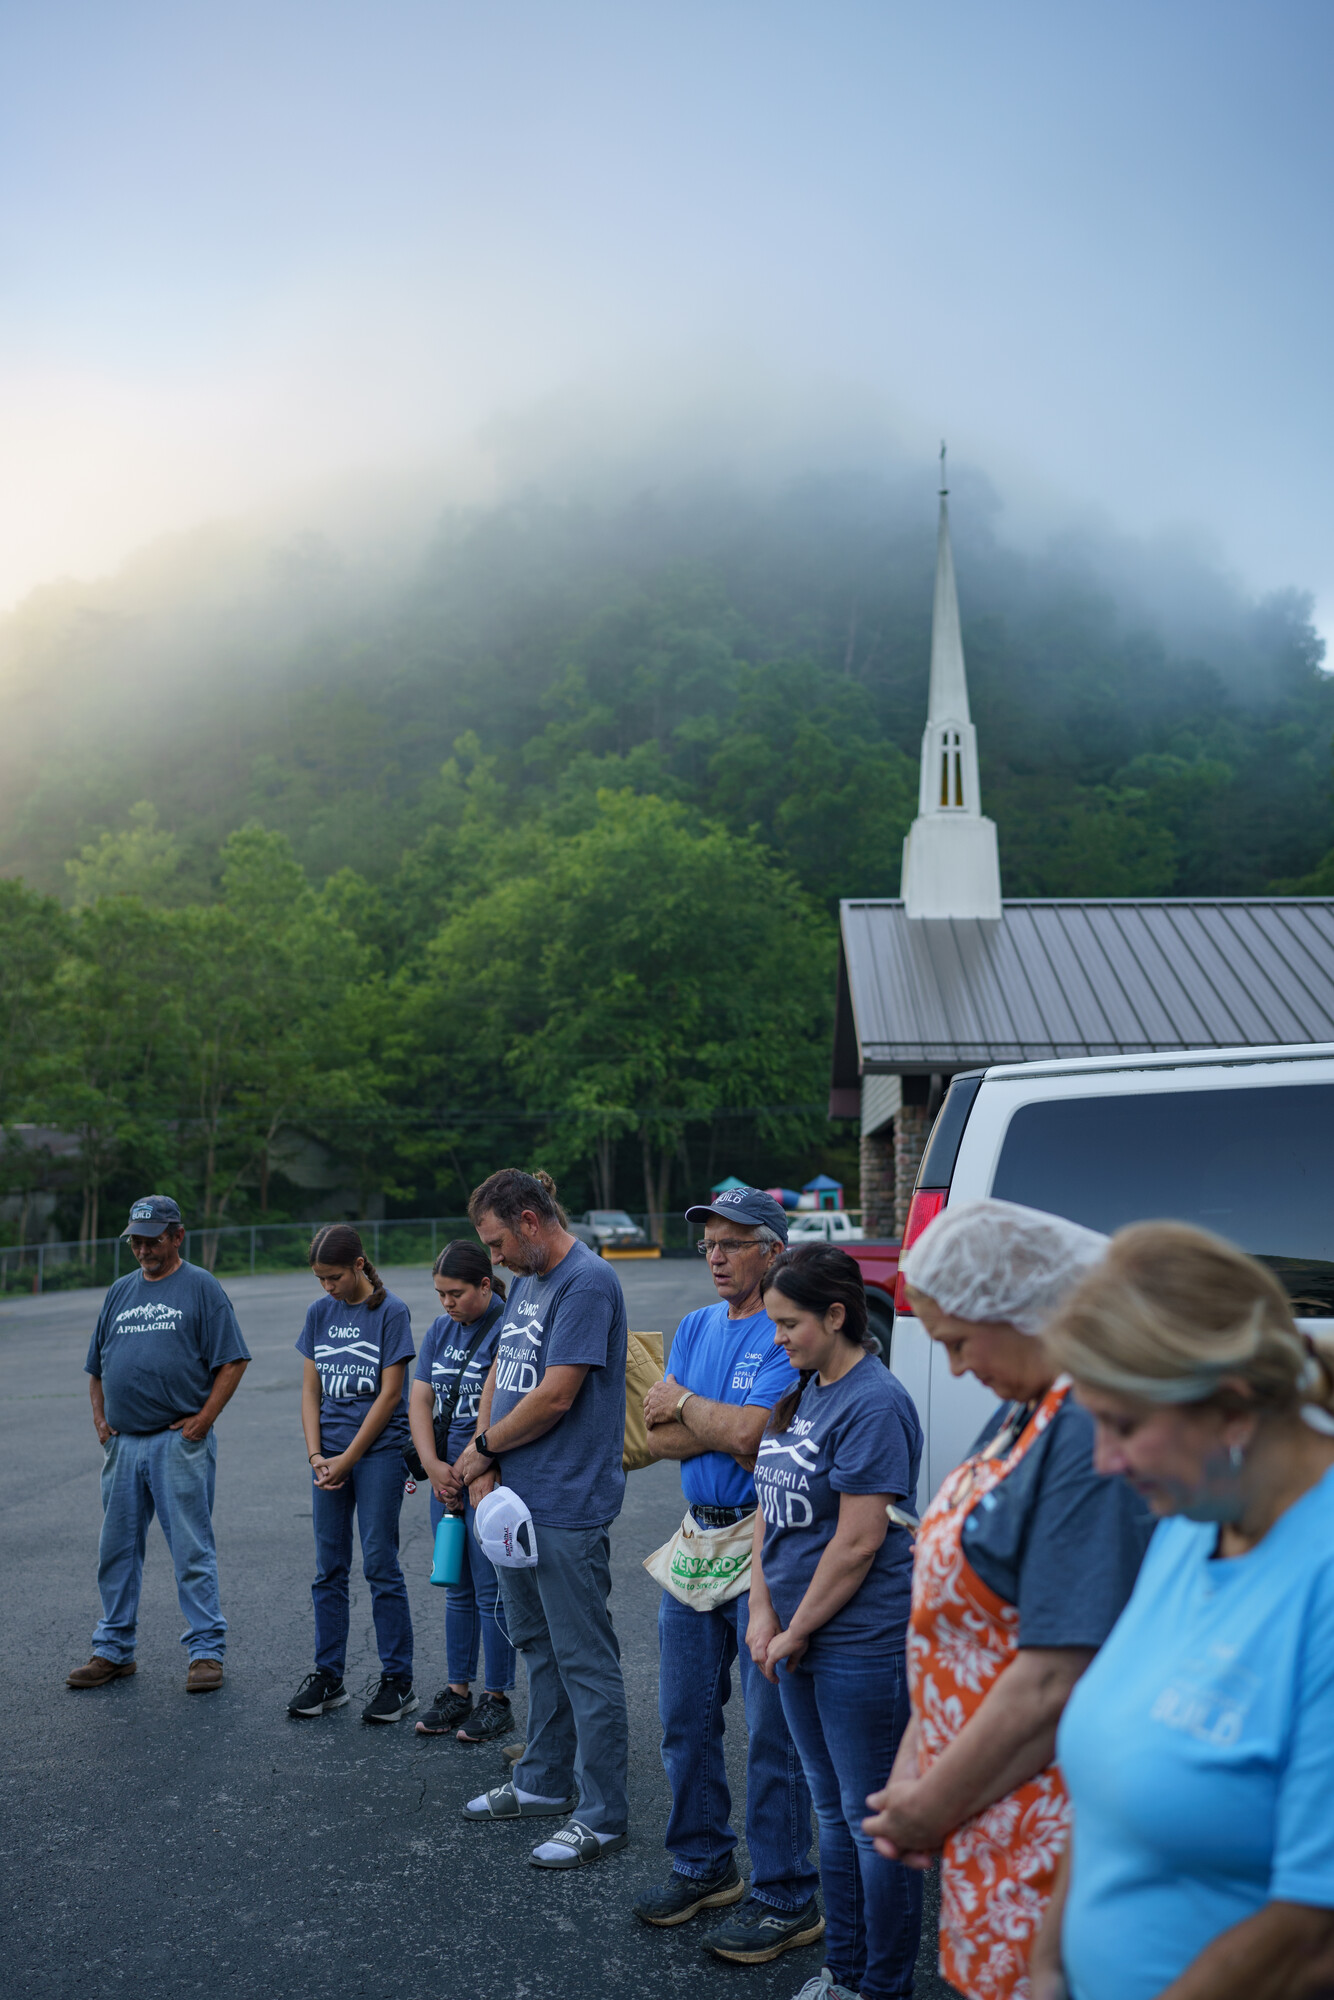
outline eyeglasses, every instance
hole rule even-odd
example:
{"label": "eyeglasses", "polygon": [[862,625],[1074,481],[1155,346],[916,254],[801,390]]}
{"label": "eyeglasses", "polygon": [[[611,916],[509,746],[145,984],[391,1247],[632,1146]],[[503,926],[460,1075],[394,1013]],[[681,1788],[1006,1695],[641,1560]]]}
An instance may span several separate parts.
{"label": "eyeglasses", "polygon": [[697,1253],[706,1259],[711,1253],[718,1252],[729,1259],[746,1251],[764,1247],[754,1240],[748,1241],[736,1239],[716,1240],[701,1239],[696,1244]]}

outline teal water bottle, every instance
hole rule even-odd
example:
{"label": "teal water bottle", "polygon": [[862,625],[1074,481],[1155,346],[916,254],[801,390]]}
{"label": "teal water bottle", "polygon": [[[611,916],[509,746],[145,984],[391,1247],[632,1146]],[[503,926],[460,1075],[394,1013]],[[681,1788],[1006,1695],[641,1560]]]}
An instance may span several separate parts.
{"label": "teal water bottle", "polygon": [[433,1585],[446,1586],[457,1584],[461,1578],[466,1527],[462,1516],[446,1513],[441,1517],[436,1530],[430,1581]]}

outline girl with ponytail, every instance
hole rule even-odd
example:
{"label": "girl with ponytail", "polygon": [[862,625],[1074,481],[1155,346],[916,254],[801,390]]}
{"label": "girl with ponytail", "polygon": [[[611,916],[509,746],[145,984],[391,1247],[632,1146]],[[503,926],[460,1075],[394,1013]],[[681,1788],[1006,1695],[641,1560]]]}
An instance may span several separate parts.
{"label": "girl with ponytail", "polygon": [[[413,1439],[431,1486],[431,1526],[433,1534],[446,1511],[465,1517],[462,1576],[445,1591],[445,1629],[448,1681],[415,1726],[420,1734],[457,1733],[458,1740],[471,1743],[495,1742],[512,1731],[514,1724],[510,1695],[515,1683],[515,1653],[505,1626],[496,1571],[474,1538],[468,1490],[452,1469],[476,1431],[480,1398],[499,1343],[506,1290],[479,1244],[461,1239],[445,1246],[434,1265],[433,1284],[442,1309],[423,1339],[411,1389],[409,1413]],[[485,1646],[485,1691],[475,1707],[471,1688]]]}
{"label": "girl with ponytail", "polygon": [[296,1347],[303,1357],[302,1420],[312,1478],[312,1506],[317,1566],[312,1592],[315,1618],[315,1667],[289,1703],[290,1716],[312,1717],[345,1705],[349,1699],[343,1680],[350,1619],[349,1577],[355,1512],[381,1663],[379,1688],[362,1712],[363,1722],[395,1722],[419,1705],[413,1691],[413,1635],[407,1592],[398,1556],[400,1513],[404,1488],[402,1449],[409,1442],[406,1373],[414,1352],[408,1308],[386,1289],[351,1224],[334,1224],[318,1230],[309,1248],[309,1262],[323,1293],[309,1308]]}

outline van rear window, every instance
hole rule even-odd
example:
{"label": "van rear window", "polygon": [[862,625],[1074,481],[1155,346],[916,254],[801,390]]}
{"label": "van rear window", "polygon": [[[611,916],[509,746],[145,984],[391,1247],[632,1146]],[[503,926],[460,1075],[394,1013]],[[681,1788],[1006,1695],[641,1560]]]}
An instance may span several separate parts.
{"label": "van rear window", "polygon": [[1334,1085],[1297,1085],[1058,1099],[1023,1106],[1010,1118],[991,1192],[997,1197],[1035,1206],[1107,1232],[1137,1219],[1177,1219],[1215,1231],[1272,1265],[1302,1314],[1334,1317]]}

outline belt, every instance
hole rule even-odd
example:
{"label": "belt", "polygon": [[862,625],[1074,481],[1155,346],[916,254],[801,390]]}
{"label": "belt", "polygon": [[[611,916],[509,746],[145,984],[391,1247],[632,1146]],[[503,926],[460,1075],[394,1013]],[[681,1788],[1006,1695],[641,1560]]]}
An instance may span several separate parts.
{"label": "belt", "polygon": [[692,1502],[690,1509],[691,1514],[700,1525],[708,1527],[724,1527],[734,1525],[754,1510],[747,1508],[708,1506]]}

